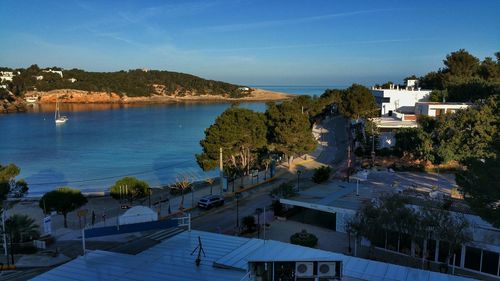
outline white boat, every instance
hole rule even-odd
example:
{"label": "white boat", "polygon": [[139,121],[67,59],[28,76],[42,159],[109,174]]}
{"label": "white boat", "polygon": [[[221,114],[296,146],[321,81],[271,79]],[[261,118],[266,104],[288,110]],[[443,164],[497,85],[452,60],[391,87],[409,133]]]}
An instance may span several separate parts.
{"label": "white boat", "polygon": [[55,119],[55,121],[56,124],[62,124],[69,120],[68,119],[66,116],[62,116],[60,115],[59,106],[59,100],[56,101]]}

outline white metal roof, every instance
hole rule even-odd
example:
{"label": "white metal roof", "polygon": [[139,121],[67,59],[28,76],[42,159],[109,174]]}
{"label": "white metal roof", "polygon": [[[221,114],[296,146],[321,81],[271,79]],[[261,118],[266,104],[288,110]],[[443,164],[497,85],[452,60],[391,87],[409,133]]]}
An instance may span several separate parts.
{"label": "white metal roof", "polygon": [[[53,281],[64,280],[155,280],[239,280],[246,274],[248,261],[295,261],[318,260],[343,260],[344,276],[367,280],[394,281],[398,280],[407,281],[415,280],[432,281],[463,281],[472,279],[406,267],[348,256],[336,253],[269,240],[251,239],[199,231],[181,233],[137,255],[129,255],[103,251],[94,251],[36,277],[32,280],[49,280]],[[198,268],[195,264],[196,254],[190,254],[198,245],[198,237],[200,237],[207,257],[201,257],[201,264]]]}

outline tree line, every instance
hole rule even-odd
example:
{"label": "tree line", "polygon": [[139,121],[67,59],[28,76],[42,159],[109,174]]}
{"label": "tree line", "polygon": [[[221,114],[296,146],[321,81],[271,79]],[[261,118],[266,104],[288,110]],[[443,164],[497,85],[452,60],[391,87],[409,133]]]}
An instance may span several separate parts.
{"label": "tree line", "polygon": [[205,130],[205,138],[199,142],[203,152],[196,155],[197,164],[205,171],[215,169],[218,165],[220,149],[222,148],[224,172],[231,179],[249,174],[250,169],[267,169],[272,158],[283,156],[291,169],[294,157],[305,154],[314,150],[316,146],[312,133],[312,127],[314,123],[325,116],[337,111],[344,116],[350,118],[358,118],[374,115],[376,106],[375,100],[369,89],[360,85],[354,84],[346,89],[328,89],[319,97],[299,96],[291,100],[278,103],[271,102],[267,104],[267,110],[263,113],[241,108],[235,106],[228,109],[221,114],[210,127]]}
{"label": "tree line", "polygon": [[500,52],[495,53],[495,59],[487,57],[482,61],[465,50],[461,49],[447,55],[443,61],[444,67],[436,71],[430,72],[420,78],[420,85],[424,88],[433,90],[430,97],[430,101],[437,101],[462,102],[475,101],[479,99],[485,99],[500,92]]}
{"label": "tree line", "polygon": [[[22,96],[26,91],[36,89],[40,91],[47,91],[61,89],[71,89],[87,91],[112,92],[133,97],[138,96],[149,96],[157,91],[154,85],[162,85],[162,90],[168,95],[224,95],[233,98],[244,97],[250,93],[240,90],[238,85],[212,80],[207,80],[193,75],[177,72],[153,70],[146,71],[139,69],[126,71],[108,72],[90,72],[79,69],[63,70],[57,67],[50,68],[53,70],[62,70],[63,77],[56,73],[45,72],[35,64],[25,69],[2,69],[21,73],[13,77],[13,82],[7,82],[8,89],[18,96]],[[38,80],[34,77],[40,75],[44,76],[42,80]],[[71,77],[77,80],[74,82],[68,81]]]}

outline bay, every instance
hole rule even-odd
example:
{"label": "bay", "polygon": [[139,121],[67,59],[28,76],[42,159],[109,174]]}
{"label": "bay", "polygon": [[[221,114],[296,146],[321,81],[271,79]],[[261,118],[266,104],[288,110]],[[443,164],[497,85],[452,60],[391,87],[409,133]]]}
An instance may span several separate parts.
{"label": "bay", "polygon": [[[125,176],[133,176],[146,181],[153,187],[173,183],[180,175],[186,175],[193,179],[200,180],[216,175],[216,171],[205,173],[199,168],[194,155],[202,151],[199,142],[204,136],[204,130],[214,123],[216,117],[232,104],[226,103],[184,103],[180,104],[134,105],[99,104],[61,104],[62,114],[68,116],[69,121],[62,125],[54,125],[54,105],[35,105],[28,113],[0,115],[0,164],[14,163],[22,169],[19,178],[24,178],[30,186],[30,196],[37,196],[61,186],[70,186],[86,192],[91,192],[107,190],[115,181]],[[339,88],[324,86],[257,86],[268,90],[303,95],[320,95],[328,88]],[[265,103],[242,103],[238,106],[264,112],[266,107]]]}
{"label": "bay", "polygon": [[[0,160],[0,164],[14,163],[22,169],[19,178],[24,178],[30,186],[30,196],[36,196],[61,186],[70,186],[88,192],[105,190],[118,179],[125,176],[134,176],[156,186],[172,183],[179,175],[186,175],[197,180],[201,180],[216,173],[205,173],[198,167],[194,154],[202,152],[199,142],[204,136],[204,130],[212,124],[217,116],[231,105],[222,103],[186,103],[182,104],[168,104],[135,106],[76,104],[61,104],[61,113],[70,119],[66,124],[54,125],[54,105],[38,105],[28,113],[0,115]],[[243,103],[238,106],[259,111],[265,111],[265,103]]]}

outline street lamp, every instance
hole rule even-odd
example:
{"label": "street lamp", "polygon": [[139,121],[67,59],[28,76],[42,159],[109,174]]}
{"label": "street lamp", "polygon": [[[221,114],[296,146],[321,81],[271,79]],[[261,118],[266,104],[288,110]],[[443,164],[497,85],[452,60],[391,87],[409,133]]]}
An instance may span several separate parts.
{"label": "street lamp", "polygon": [[258,220],[257,224],[258,234],[258,238],[260,238],[260,215],[262,214],[263,210],[262,208],[257,208],[255,211],[255,212],[257,216],[257,222]]}
{"label": "street lamp", "polygon": [[148,194],[149,204],[149,208],[151,208],[151,198],[152,188],[150,187],[148,187]]}
{"label": "street lamp", "polygon": [[241,198],[241,194],[240,192],[236,192],[235,194],[236,204],[236,227],[239,233],[239,199]]}
{"label": "street lamp", "polygon": [[297,191],[300,192],[299,184],[300,180],[300,176],[302,172],[299,170],[297,170]]}

